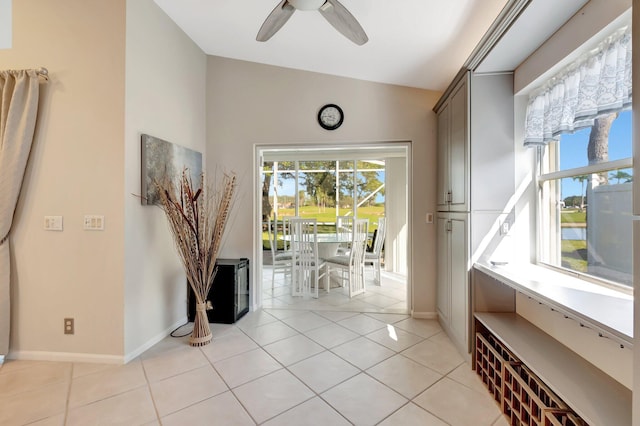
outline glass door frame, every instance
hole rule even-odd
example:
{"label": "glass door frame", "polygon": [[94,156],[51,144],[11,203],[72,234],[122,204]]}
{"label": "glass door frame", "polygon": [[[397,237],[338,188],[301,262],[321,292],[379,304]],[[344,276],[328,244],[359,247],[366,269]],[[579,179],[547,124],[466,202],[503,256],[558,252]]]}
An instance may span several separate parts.
{"label": "glass door frame", "polygon": [[263,267],[262,226],[262,169],[264,153],[268,151],[284,151],[289,152],[313,150],[333,151],[344,154],[340,161],[349,160],[355,157],[363,158],[367,155],[358,155],[358,151],[378,151],[384,153],[385,149],[396,152],[403,151],[402,157],[405,163],[406,197],[406,270],[407,290],[406,295],[407,313],[411,313],[412,309],[413,282],[412,275],[412,195],[412,149],[410,141],[393,141],[389,142],[374,142],[363,144],[341,144],[337,145],[323,144],[293,144],[289,145],[271,144],[254,144],[253,193],[254,197],[253,204],[253,238],[254,258],[252,270],[251,311],[261,308],[262,303],[263,281],[262,271]]}

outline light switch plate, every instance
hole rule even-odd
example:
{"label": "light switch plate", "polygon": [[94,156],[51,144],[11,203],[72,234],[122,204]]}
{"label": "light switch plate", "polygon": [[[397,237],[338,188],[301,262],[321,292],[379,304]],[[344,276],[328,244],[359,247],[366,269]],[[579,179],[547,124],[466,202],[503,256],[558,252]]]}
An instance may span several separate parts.
{"label": "light switch plate", "polygon": [[93,230],[100,231],[104,230],[104,215],[84,215],[84,230]]}
{"label": "light switch plate", "polygon": [[45,216],[44,219],[44,230],[58,231],[62,231],[63,229],[63,217],[61,216]]}

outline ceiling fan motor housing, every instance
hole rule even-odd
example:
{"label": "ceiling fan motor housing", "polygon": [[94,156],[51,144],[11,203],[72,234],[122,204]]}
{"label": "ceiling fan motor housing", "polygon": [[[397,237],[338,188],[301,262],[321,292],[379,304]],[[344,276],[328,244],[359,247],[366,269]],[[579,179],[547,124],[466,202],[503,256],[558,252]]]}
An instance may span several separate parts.
{"label": "ceiling fan motor housing", "polygon": [[295,9],[304,11],[311,10],[318,10],[327,0],[287,0]]}

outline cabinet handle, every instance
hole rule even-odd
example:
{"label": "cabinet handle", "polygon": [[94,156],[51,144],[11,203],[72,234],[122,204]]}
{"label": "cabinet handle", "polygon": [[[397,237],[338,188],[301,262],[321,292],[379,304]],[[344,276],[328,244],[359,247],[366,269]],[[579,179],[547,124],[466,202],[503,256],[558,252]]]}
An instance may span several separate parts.
{"label": "cabinet handle", "polygon": [[451,220],[447,220],[446,225],[446,230],[447,232],[451,232],[452,230],[452,222]]}
{"label": "cabinet handle", "polygon": [[447,203],[451,203],[452,201],[452,191],[450,190],[448,191],[447,192],[447,197],[446,195]]}

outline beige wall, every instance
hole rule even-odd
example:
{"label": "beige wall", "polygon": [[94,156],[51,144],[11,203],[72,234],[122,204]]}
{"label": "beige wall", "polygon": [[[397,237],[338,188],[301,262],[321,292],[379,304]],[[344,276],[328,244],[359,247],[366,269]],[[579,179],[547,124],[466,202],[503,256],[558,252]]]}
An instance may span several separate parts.
{"label": "beige wall", "polygon": [[[435,314],[435,227],[425,223],[425,212],[435,212],[436,118],[431,109],[440,96],[439,92],[369,82],[209,56],[207,70],[207,166],[209,170],[217,167],[235,171],[240,177],[239,197],[235,205],[227,239],[222,253],[223,257],[249,257],[253,263],[253,225],[255,216],[253,186],[254,173],[253,166],[254,144],[343,144],[388,141],[412,141],[413,192],[411,196],[412,210],[410,216],[413,244],[409,254],[413,260],[414,303],[413,310],[419,315]],[[319,107],[327,103],[336,103],[344,109],[345,122],[338,130],[331,132],[324,130],[317,124],[316,117]]]}
{"label": "beige wall", "polygon": [[152,0],[128,0],[126,33],[125,160],[124,210],[125,218],[125,274],[124,279],[125,354],[128,359],[140,353],[186,320],[186,286],[185,275],[172,241],[164,214],[159,207],[141,205],[140,199],[130,194],[140,194],[141,155],[140,134],[145,133],[205,153],[205,94],[206,56],[160,9]]}
{"label": "beige wall", "polygon": [[[118,361],[137,355],[184,318],[185,294],[184,279],[161,211],[139,205],[140,133],[148,133],[200,151],[208,151],[208,170],[220,165],[240,173],[241,187],[223,256],[252,256],[252,193],[252,159],[254,143],[342,143],[411,140],[414,160],[413,217],[413,240],[415,311],[434,313],[434,238],[432,225],[423,224],[424,212],[434,211],[435,144],[435,118],[431,110],[440,93],[347,79],[216,58],[208,58],[149,0],[126,1],[72,0],[55,4],[42,0],[14,1],[13,48],[0,51],[0,68],[48,67],[51,78],[43,93],[39,123],[12,236],[12,327],[11,356],[25,358]],[[317,107],[329,101],[342,104],[348,118],[340,130],[329,134],[316,124]],[[85,214],[105,215],[104,232],[82,231],[82,219]],[[64,232],[42,231],[44,215],[64,215]],[[75,317],[76,335],[63,336],[62,318]]]}
{"label": "beige wall", "polygon": [[[56,3],[43,0],[14,1],[12,49],[0,50],[0,69],[48,67],[51,79],[44,89],[38,126],[12,236],[12,322],[10,356],[24,358],[90,360],[117,362],[130,359],[166,335],[171,328],[186,318],[186,283],[160,208],[140,206],[140,133],[146,133],[205,152],[205,83],[206,55],[150,0],[125,1],[71,0]],[[104,232],[83,231],[81,222],[85,214],[105,215]],[[64,232],[43,231],[42,227],[44,215],[63,215]],[[63,336],[63,317],[75,317],[75,336]]]}
{"label": "beige wall", "polygon": [[[124,244],[123,189],[124,78],[125,0],[67,0],[60,2],[45,0],[13,1],[13,48],[0,51],[0,69],[48,67],[51,81],[44,88],[36,134],[11,236],[12,248],[12,318],[10,356],[56,358],[56,353],[86,354],[87,359],[98,353],[106,360],[123,353],[123,250]],[[83,217],[86,213],[105,215],[105,231],[83,231]],[[64,232],[43,231],[44,215],[63,215]],[[75,317],[75,336],[63,336],[63,317]]]}

